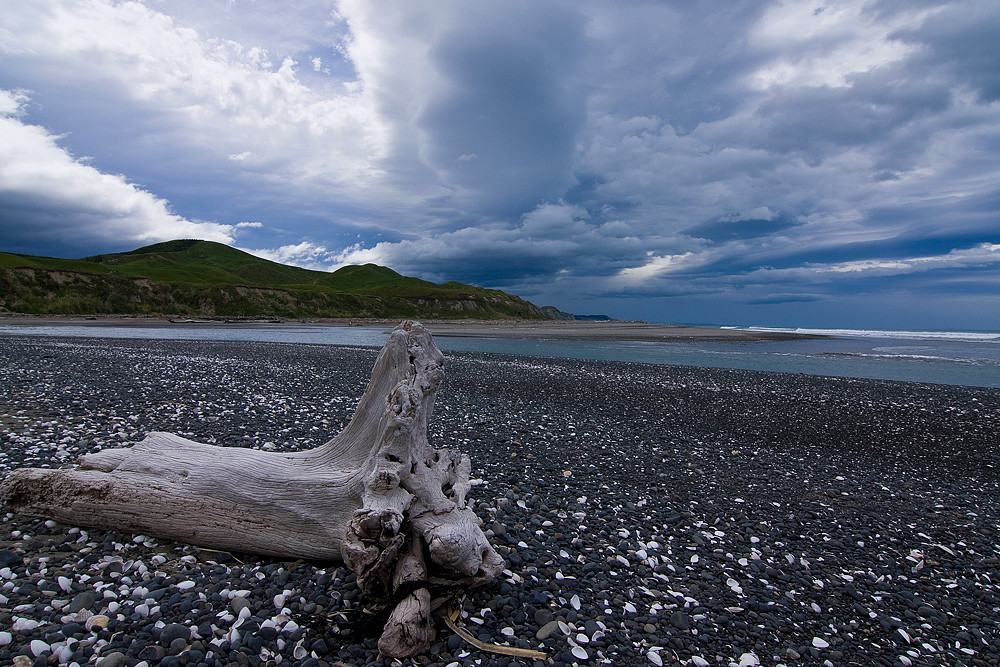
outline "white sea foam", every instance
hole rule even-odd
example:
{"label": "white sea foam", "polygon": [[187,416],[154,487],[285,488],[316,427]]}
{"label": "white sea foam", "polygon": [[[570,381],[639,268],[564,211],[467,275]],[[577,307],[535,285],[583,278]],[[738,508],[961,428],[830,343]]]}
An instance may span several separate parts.
{"label": "white sea foam", "polygon": [[752,331],[782,333],[792,333],[831,336],[845,338],[880,338],[893,339],[954,341],[967,342],[1000,343],[1000,332],[986,331],[907,331],[885,330],[847,329],[791,328],[769,327],[748,326],[750,327],[724,327]]}

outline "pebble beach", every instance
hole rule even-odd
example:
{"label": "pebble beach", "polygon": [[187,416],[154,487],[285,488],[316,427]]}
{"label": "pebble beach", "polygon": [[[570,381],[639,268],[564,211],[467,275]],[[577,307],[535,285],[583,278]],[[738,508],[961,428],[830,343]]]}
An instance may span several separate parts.
{"label": "pebble beach", "polygon": [[[313,667],[410,664],[455,667],[467,665],[811,665],[997,665],[1000,657],[1000,390],[981,388],[674,366],[449,352],[429,431],[431,446],[469,453],[476,483],[469,498],[508,569],[493,584],[467,592],[459,622],[482,643],[543,651],[546,659],[504,656],[467,643],[441,623],[430,653],[407,661],[381,660],[352,575],[339,563],[290,561],[203,549],[147,536],[69,526],[0,510],[0,664],[137,666],[298,665]],[[0,338],[0,478],[14,468],[67,466],[83,453],[139,441],[148,431],[170,431],[200,442],[277,451],[301,450],[323,444],[346,425],[367,383],[376,348],[247,342],[94,339],[9,335]]]}

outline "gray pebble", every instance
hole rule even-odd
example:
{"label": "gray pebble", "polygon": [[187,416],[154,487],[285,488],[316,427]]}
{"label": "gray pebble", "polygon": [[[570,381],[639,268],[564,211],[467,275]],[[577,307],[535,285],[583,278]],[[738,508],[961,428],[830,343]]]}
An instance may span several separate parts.
{"label": "gray pebble", "polygon": [[186,643],[190,638],[191,635],[189,626],[173,623],[165,626],[161,631],[160,636],[160,644],[164,646],[171,646],[175,639],[183,639]]}
{"label": "gray pebble", "polygon": [[85,609],[88,610],[92,610],[96,603],[96,594],[92,591],[84,591],[76,595],[70,603],[68,610],[71,613],[75,613]]}
{"label": "gray pebble", "polygon": [[535,636],[539,640],[543,640],[547,639],[555,633],[559,631],[559,623],[557,620],[553,620],[540,627]]}
{"label": "gray pebble", "polygon": [[243,609],[250,609],[251,607],[250,603],[245,598],[241,597],[236,597],[231,600],[230,605],[234,613],[237,617]]}
{"label": "gray pebble", "polygon": [[688,630],[690,627],[690,618],[688,614],[682,610],[677,610],[670,614],[670,624],[675,628],[681,630]]}
{"label": "gray pebble", "polygon": [[120,652],[112,652],[97,662],[97,667],[125,667],[127,659],[124,653]]}

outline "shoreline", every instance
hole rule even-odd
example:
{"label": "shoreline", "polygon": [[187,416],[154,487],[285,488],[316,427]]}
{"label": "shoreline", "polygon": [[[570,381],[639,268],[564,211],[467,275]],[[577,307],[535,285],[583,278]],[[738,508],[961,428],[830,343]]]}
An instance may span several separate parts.
{"label": "shoreline", "polygon": [[[680,342],[748,342],[828,339],[832,336],[784,332],[754,331],[708,326],[660,324],[634,321],[546,320],[434,320],[420,320],[435,337],[463,337],[541,340]],[[0,313],[0,324],[35,326],[96,326],[170,327],[183,326],[214,327],[381,327],[394,328],[401,320],[382,318],[248,318],[97,315],[29,315]]]}

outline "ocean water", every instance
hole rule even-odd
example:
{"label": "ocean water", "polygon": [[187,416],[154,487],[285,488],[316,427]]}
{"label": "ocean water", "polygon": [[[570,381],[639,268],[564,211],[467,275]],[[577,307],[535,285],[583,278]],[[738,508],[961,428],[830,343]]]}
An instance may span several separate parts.
{"label": "ocean water", "polygon": [[[830,338],[783,341],[743,342],[663,342],[532,340],[436,336],[435,342],[442,351],[468,351],[535,356],[622,361],[772,371],[815,375],[896,380],[1000,388],[1000,332],[966,331],[895,331],[836,329],[771,329],[760,327],[730,327],[750,330],[820,334]],[[100,326],[0,324],[0,335],[24,335],[192,340],[240,340],[335,345],[382,346],[388,338],[388,327],[334,327],[282,325],[242,326]]]}

